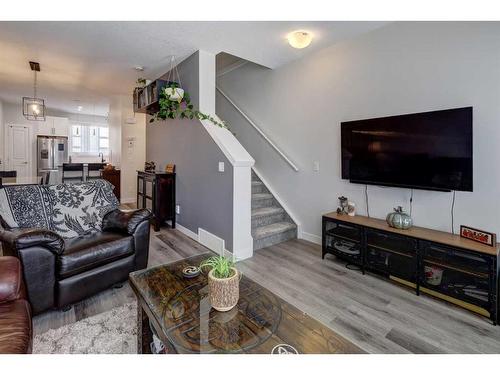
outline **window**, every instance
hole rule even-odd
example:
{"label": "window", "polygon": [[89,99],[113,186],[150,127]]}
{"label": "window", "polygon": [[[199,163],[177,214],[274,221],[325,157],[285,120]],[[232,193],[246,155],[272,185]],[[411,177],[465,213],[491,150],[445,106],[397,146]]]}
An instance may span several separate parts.
{"label": "window", "polygon": [[72,152],[82,152],[82,126],[80,125],[73,125],[72,128],[71,134],[72,146],[71,148]]}
{"label": "window", "polygon": [[97,154],[99,153],[108,154],[109,148],[109,131],[107,127],[99,126],[92,124],[85,125],[83,124],[73,124],[71,127],[71,151],[74,153],[86,153]]}

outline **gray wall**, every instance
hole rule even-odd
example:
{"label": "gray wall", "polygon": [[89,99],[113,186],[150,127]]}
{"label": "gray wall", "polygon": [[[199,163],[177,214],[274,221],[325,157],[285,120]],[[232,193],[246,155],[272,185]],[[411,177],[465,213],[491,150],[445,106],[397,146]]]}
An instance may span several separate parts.
{"label": "gray wall", "polygon": [[[346,42],[329,47],[278,69],[271,70],[248,64],[218,78],[218,84],[300,167],[298,174],[289,168],[277,154],[267,146],[221,96],[217,95],[217,115],[228,122],[242,144],[256,160],[256,167],[297,215],[309,238],[317,240],[321,232],[321,214],[336,209],[338,196],[344,195],[355,202],[360,214],[366,214],[363,185],[352,184],[340,178],[340,121],[467,106],[474,106],[474,192],[457,192],[455,210],[455,232],[461,223],[500,233],[499,204],[500,174],[495,164],[500,157],[500,22],[398,22]],[[416,225],[447,231],[451,230],[451,193],[414,190],[413,215]],[[410,189],[369,187],[370,211],[372,216],[383,218],[396,205],[409,206]],[[320,172],[313,172],[313,161],[320,161]]]}
{"label": "gray wall", "polygon": [[[225,240],[226,249],[232,251],[233,237],[233,169],[231,164],[211,138],[198,120],[189,120],[185,119],[162,121],[146,125],[146,161],[155,161],[158,169],[163,170],[168,162],[176,164],[177,180],[177,202],[181,207],[181,213],[177,217],[178,223],[196,233],[202,228]],[[178,67],[183,87],[190,95],[195,108],[198,102],[198,54],[196,53],[184,61]],[[218,162],[225,162],[225,172],[218,172]]]}

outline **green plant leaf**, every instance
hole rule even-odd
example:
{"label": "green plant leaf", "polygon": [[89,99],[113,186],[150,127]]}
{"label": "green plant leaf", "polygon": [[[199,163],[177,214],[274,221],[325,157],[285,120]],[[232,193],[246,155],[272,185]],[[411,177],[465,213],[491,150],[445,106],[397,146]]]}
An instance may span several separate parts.
{"label": "green plant leaf", "polygon": [[234,263],[233,261],[223,256],[214,256],[207,259],[201,263],[199,267],[203,273],[206,269],[213,270],[213,276],[217,278],[227,278],[233,275],[233,271]]}

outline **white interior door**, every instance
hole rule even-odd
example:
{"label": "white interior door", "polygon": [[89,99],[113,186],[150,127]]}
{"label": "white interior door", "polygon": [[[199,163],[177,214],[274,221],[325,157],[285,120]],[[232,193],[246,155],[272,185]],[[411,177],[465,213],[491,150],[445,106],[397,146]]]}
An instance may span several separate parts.
{"label": "white interior door", "polygon": [[17,170],[17,177],[29,177],[31,174],[31,145],[30,130],[27,126],[17,125],[9,125],[7,161],[8,170]]}

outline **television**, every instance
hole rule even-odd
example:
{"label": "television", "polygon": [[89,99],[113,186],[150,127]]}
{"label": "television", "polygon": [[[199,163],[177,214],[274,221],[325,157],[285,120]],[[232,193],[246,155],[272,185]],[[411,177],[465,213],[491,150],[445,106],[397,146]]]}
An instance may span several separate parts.
{"label": "television", "polygon": [[341,155],[342,177],[354,183],[443,191],[473,191],[473,174],[472,107],[460,108],[344,122],[341,123]]}

